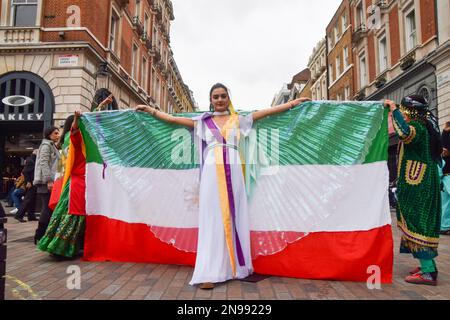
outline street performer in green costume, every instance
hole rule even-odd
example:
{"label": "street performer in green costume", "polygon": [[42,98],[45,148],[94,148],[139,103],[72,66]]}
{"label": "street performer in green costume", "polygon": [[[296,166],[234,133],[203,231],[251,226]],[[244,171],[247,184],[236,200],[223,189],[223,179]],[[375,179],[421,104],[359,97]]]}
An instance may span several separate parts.
{"label": "street performer in green costume", "polygon": [[394,128],[400,140],[398,159],[398,177],[397,194],[398,198],[397,211],[397,223],[403,233],[400,246],[400,253],[410,253],[420,261],[420,266],[410,272],[410,276],[406,277],[404,281],[415,284],[436,285],[438,272],[434,259],[438,254],[437,250],[439,241],[441,210],[441,204],[440,181],[438,167],[441,161],[442,146],[439,129],[436,119],[429,110],[427,101],[420,95],[411,95],[402,99],[400,108],[392,101],[386,99],[385,104],[392,112],[392,116]]}

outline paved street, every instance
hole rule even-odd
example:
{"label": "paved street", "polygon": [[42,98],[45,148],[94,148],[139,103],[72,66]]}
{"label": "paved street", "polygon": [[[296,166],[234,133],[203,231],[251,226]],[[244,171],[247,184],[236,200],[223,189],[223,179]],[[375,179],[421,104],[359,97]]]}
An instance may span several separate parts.
{"label": "paved street", "polygon": [[[231,300],[246,299],[254,300],[263,299],[398,299],[404,300],[415,299],[450,299],[450,237],[443,237],[440,246],[440,255],[437,260],[439,268],[439,285],[435,287],[411,285],[404,282],[403,278],[414,265],[413,259],[406,255],[397,254],[399,232],[394,227],[395,241],[394,283],[390,285],[383,285],[381,290],[368,290],[365,283],[308,280],[271,277],[257,283],[250,283],[234,281],[218,286],[213,291],[204,291],[188,285],[193,271],[191,267],[129,263],[91,263],[78,260],[72,261],[56,262],[45,253],[38,251],[33,244],[32,238],[37,222],[20,223],[8,216],[8,246],[6,299],[70,299],[90,299],[111,300],[134,299],[138,300],[179,299],[185,300],[198,299],[202,300],[217,299]],[[68,275],[67,268],[71,265],[79,265],[82,277],[80,290],[68,290],[66,284]]]}

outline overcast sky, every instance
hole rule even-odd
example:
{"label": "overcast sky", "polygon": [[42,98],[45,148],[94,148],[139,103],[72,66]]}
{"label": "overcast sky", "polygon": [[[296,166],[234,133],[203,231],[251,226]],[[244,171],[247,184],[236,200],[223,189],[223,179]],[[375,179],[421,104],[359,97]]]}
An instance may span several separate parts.
{"label": "overcast sky", "polygon": [[341,0],[206,0],[172,0],[175,18],[171,25],[171,44],[177,64],[184,81],[194,93],[194,97],[202,110],[206,110],[209,105],[209,90],[214,83],[221,82],[230,87],[233,103],[236,109],[249,110],[268,107],[274,96],[281,88],[283,84],[291,81],[293,75],[307,67],[308,60],[314,47],[325,35],[325,29],[340,4]]}

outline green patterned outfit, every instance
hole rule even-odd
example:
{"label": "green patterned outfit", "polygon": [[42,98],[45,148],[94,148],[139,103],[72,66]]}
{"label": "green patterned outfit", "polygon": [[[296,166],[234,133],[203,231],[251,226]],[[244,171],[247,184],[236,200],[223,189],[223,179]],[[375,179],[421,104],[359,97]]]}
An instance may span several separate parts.
{"label": "green patterned outfit", "polygon": [[[53,213],[45,234],[40,240],[38,244],[39,249],[53,254],[69,258],[73,258],[79,255],[83,247],[83,243],[85,226],[85,216],[72,215],[68,213],[69,208],[70,188],[71,181],[70,178],[63,187],[58,203]],[[66,151],[70,143],[70,132],[68,132],[65,137],[62,149]],[[60,175],[64,176],[64,170]]]}
{"label": "green patterned outfit", "polygon": [[398,199],[397,212],[397,223],[403,233],[400,246],[400,253],[410,253],[417,259],[421,260],[422,267],[424,267],[424,261],[428,261],[428,265],[433,269],[432,264],[436,267],[433,260],[438,254],[437,250],[439,241],[441,210],[441,204],[440,181],[437,163],[432,158],[429,133],[424,123],[419,120],[414,120],[407,123],[398,109],[393,112],[393,122],[395,130],[401,140],[398,161],[398,172],[397,195]]}
{"label": "green patterned outfit", "polygon": [[63,188],[60,199],[52,215],[49,225],[43,238],[39,241],[38,248],[43,251],[70,258],[76,257],[80,252],[83,247],[83,235],[85,227],[85,216],[70,215],[68,212],[70,185],[70,179]]}

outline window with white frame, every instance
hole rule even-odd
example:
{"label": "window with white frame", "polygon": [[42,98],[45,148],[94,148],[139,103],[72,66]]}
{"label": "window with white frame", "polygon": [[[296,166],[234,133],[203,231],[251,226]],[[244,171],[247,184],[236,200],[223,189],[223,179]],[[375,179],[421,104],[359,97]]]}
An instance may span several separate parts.
{"label": "window with white frame", "polygon": [[327,88],[326,79],[323,79],[322,82],[322,100],[326,99],[327,97]]}
{"label": "window with white frame", "polygon": [[156,45],[158,43],[157,40],[157,31],[156,27],[153,27],[152,43],[154,45]]}
{"label": "window with white frame", "polygon": [[156,79],[155,94],[155,100],[158,105],[160,105],[160,79],[158,78]]}
{"label": "window with white frame", "polygon": [[329,77],[331,84],[334,80],[333,73],[333,66],[331,63],[329,66]]}
{"label": "window with white frame", "polygon": [[334,28],[335,42],[336,43],[338,42],[339,38],[340,34],[339,36],[339,31],[338,26],[337,24]]}
{"label": "window with white frame", "polygon": [[38,4],[38,0],[11,0],[11,15],[12,21],[11,19],[12,26],[19,27],[27,27],[36,26],[36,21]]}
{"label": "window with white frame", "polygon": [[332,51],[330,50],[332,49],[334,44],[333,42],[333,38],[330,34],[327,38],[328,47],[328,51]]}
{"label": "window with white frame", "polygon": [[357,28],[365,26],[365,22],[364,15],[363,5],[362,1],[357,5],[356,10],[356,16],[357,22],[356,20]]}
{"label": "window with white frame", "polygon": [[147,60],[144,56],[142,59],[141,76],[141,80],[140,82],[146,92],[147,90],[147,71],[148,73],[147,66]]}
{"label": "window with white frame", "polygon": [[364,55],[363,55],[359,57],[360,82],[360,89],[361,89],[367,85],[367,72],[366,63],[366,59]]}
{"label": "window with white frame", "polygon": [[342,16],[341,20],[342,24],[342,33],[346,30],[347,26],[347,15],[344,13]]}
{"label": "window with white frame", "polygon": [[145,13],[144,18],[144,33],[146,33],[148,37],[149,36],[148,32],[150,24],[150,19],[147,13]]}
{"label": "window with white frame", "polygon": [[112,10],[111,18],[110,33],[110,45],[109,47],[112,51],[117,53],[118,49],[118,40],[117,42],[118,36],[119,18],[117,14],[116,14],[114,10]]}
{"label": "window with white frame", "polygon": [[340,58],[339,54],[336,58],[336,78],[338,78],[340,74]]}
{"label": "window with white frame", "polygon": [[350,87],[348,86],[346,86],[344,92],[344,100],[347,101],[349,100],[350,94]]}
{"label": "window with white frame", "polygon": [[380,73],[387,69],[388,66],[387,45],[386,37],[384,35],[379,41],[379,47],[378,45],[379,50],[378,54],[379,62],[379,71]]}
{"label": "window with white frame", "polygon": [[136,0],[135,7],[135,16],[137,16],[140,20],[141,8],[141,0]]}
{"label": "window with white frame", "polygon": [[161,92],[161,109],[163,109],[164,111],[166,104],[164,103],[166,103],[165,99],[166,93],[165,95],[166,88],[163,86],[162,85]]}
{"label": "window with white frame", "polygon": [[417,34],[415,16],[415,12],[413,9],[411,12],[407,14],[405,19],[405,23],[406,41],[407,51],[409,51],[415,47],[417,43]]}
{"label": "window with white frame", "polygon": [[344,70],[347,69],[347,68],[349,64],[348,65],[349,57],[349,53],[347,45],[345,48],[344,46],[343,53],[343,62]]}
{"label": "window with white frame", "polygon": [[155,98],[156,94],[155,93],[156,89],[155,91],[156,85],[155,70],[156,69],[152,68],[151,73],[151,91],[150,93],[151,97]]}
{"label": "window with white frame", "polygon": [[132,68],[131,73],[132,71],[131,77],[136,80],[138,67],[138,47],[134,44],[133,43],[132,52]]}

